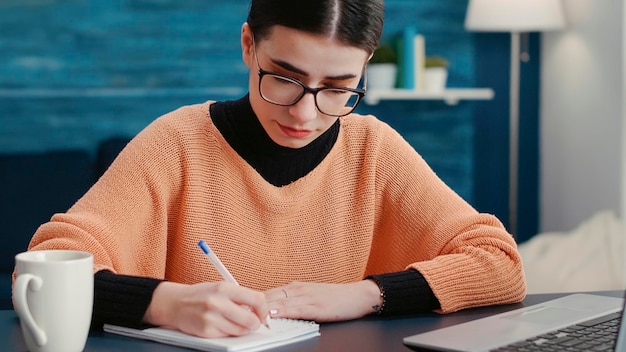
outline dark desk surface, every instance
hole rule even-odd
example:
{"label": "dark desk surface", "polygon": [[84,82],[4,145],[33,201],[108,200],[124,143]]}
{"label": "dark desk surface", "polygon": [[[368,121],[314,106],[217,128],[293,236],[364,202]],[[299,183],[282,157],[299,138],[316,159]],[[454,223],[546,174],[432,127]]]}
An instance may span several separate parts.
{"label": "dark desk surface", "polygon": [[[298,351],[302,352],[317,351],[357,351],[361,352],[374,351],[400,351],[407,352],[412,350],[402,344],[402,339],[407,336],[441,327],[453,325],[532,304],[538,303],[565,295],[566,294],[542,294],[540,295],[528,295],[523,302],[518,304],[471,309],[446,315],[425,315],[396,318],[366,318],[353,321],[338,323],[327,323],[321,325],[321,336],[309,340],[275,349],[271,351]],[[141,352],[190,351],[186,349],[101,332],[90,334],[85,351],[89,352],[98,351],[126,351]],[[2,310],[0,314],[0,340],[7,344],[0,347],[4,351],[26,351],[17,316],[12,310]],[[621,297],[623,291],[604,291],[593,293],[598,294]]]}

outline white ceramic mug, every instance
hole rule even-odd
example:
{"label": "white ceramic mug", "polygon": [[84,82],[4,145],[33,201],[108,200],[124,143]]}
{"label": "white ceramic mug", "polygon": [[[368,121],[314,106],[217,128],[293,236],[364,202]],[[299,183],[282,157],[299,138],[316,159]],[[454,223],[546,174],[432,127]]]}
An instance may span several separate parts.
{"label": "white ceramic mug", "polygon": [[93,306],[93,257],[91,253],[68,250],[44,250],[23,252],[15,256],[17,277],[13,289],[13,304],[20,321],[27,348],[34,352],[71,351],[83,351],[89,331]]}

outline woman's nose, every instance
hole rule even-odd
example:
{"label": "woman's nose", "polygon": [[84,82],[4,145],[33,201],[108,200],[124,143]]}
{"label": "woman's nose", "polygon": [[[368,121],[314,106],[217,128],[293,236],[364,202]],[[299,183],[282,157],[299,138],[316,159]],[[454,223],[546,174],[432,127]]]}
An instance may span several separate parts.
{"label": "woman's nose", "polygon": [[298,122],[303,123],[313,120],[317,118],[318,112],[315,101],[314,95],[310,93],[306,93],[298,102],[290,107],[289,111],[293,118],[297,120]]}

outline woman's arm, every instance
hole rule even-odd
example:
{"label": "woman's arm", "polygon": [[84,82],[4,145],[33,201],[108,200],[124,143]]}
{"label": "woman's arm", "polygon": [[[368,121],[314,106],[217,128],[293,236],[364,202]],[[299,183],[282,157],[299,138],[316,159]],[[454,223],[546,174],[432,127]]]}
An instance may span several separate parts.
{"label": "woman's arm", "polygon": [[146,325],[165,326],[185,332],[189,334],[204,337],[215,337],[244,335],[258,328],[268,314],[263,293],[225,282],[211,282],[188,285],[148,278],[115,274],[109,271],[103,270],[94,275],[94,310],[92,320],[92,329],[100,329],[104,323],[139,328]]}
{"label": "woman's arm", "polygon": [[140,328],[144,326],[143,317],[151,301],[154,292],[157,287],[163,280],[150,278],[115,274],[107,270],[101,270],[94,274],[94,303],[91,328],[100,330],[104,323],[135,328]]}
{"label": "woman's arm", "polygon": [[371,314],[392,315],[413,314],[431,312],[439,307],[439,303],[424,278],[418,271],[411,269],[405,271],[369,276],[364,280],[358,282],[345,284],[327,284],[296,282],[266,291],[268,306],[273,317],[279,317],[320,321],[339,321],[359,318]]}
{"label": "woman's arm", "polygon": [[426,313],[440,308],[440,305],[432,290],[419,271],[412,269],[404,271],[384,274],[372,275],[365,278],[375,281],[380,289],[383,302],[381,308],[377,313],[387,316],[409,314]]}

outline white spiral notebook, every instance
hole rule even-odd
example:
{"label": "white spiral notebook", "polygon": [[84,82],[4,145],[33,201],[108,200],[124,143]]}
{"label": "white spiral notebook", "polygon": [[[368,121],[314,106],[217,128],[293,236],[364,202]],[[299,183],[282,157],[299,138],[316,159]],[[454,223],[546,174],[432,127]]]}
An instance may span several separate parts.
{"label": "white spiral notebook", "polygon": [[235,337],[215,338],[202,338],[189,335],[182,332],[164,328],[157,328],[137,329],[105,324],[104,331],[111,333],[173,345],[204,351],[260,351],[279,346],[285,345],[319,336],[319,326],[316,322],[288,319],[269,319],[270,330],[263,326],[258,330],[247,335]]}

